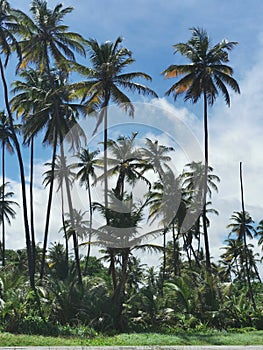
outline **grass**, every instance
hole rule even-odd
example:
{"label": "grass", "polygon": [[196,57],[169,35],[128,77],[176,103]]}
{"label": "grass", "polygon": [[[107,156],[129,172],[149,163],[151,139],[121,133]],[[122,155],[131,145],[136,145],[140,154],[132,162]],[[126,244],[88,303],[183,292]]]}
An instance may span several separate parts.
{"label": "grass", "polygon": [[93,339],[75,338],[69,338],[49,337],[30,335],[17,335],[9,333],[0,333],[0,345],[3,346],[111,346],[136,346],[167,345],[263,345],[263,331],[252,331],[243,333],[231,332],[210,331],[205,333],[193,333],[181,332],[176,334],[170,335],[155,333],[121,334],[113,336],[105,336],[99,335]]}

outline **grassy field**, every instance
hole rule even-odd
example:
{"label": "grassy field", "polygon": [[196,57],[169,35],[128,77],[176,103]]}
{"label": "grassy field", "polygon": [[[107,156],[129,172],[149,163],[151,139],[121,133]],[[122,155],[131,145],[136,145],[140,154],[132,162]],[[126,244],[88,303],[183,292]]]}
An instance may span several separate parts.
{"label": "grassy field", "polygon": [[95,346],[107,346],[112,345],[116,346],[163,345],[263,345],[263,331],[254,331],[242,333],[232,332],[226,332],[213,331],[206,333],[200,333],[188,334],[187,332],[170,335],[154,333],[128,334],[121,334],[109,337],[105,336],[98,336],[92,339],[76,338],[59,338],[28,335],[16,335],[8,333],[0,333],[0,346],[75,346],[79,345],[86,346],[90,345]]}

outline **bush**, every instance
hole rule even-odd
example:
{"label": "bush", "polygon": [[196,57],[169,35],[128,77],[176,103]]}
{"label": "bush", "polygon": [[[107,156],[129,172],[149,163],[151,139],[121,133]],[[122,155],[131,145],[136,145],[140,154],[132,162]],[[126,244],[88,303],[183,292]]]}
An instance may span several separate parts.
{"label": "bush", "polygon": [[58,327],[55,325],[49,322],[38,316],[27,316],[18,322],[15,328],[15,332],[17,333],[35,335],[54,336],[58,336]]}

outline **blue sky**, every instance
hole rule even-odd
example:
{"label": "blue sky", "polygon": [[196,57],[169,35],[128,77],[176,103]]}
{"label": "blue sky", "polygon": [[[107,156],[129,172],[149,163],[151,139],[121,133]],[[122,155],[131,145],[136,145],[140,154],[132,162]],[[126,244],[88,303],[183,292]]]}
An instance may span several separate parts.
{"label": "blue sky", "polygon": [[[64,0],[64,6],[74,6],[74,11],[65,18],[65,23],[69,25],[72,31],[77,31],[87,38],[95,38],[99,41],[114,40],[119,36],[124,37],[123,45],[131,50],[136,61],[129,70],[143,71],[151,75],[153,80],[149,86],[156,91],[161,99],[160,104],[170,109],[183,120],[185,124],[193,133],[201,145],[203,144],[202,133],[202,104],[193,105],[184,103],[180,98],[175,104],[172,98],[164,98],[164,94],[174,81],[165,79],[160,73],[170,64],[183,62],[181,57],[173,54],[172,44],[188,40],[191,34],[188,28],[199,27],[206,29],[214,44],[224,38],[239,43],[230,54],[230,64],[234,69],[234,76],[241,86],[241,96],[232,96],[231,109],[225,107],[223,99],[219,97],[213,109],[209,110],[210,146],[210,159],[215,171],[221,178],[219,193],[214,198],[214,207],[220,211],[220,218],[212,218],[210,233],[213,255],[216,256],[220,253],[218,249],[227,234],[226,226],[233,210],[240,210],[240,202],[238,178],[239,160],[244,162],[244,181],[247,209],[256,221],[263,219],[263,204],[262,200],[263,184],[262,178],[263,168],[262,156],[263,108],[263,33],[262,22],[263,4],[262,0],[241,1],[237,0],[186,0],[182,1],[172,0],[159,1],[155,0],[136,0],[132,1],[120,0],[70,0]],[[24,244],[22,235],[17,237],[18,230],[21,226],[20,215],[9,229],[8,247],[19,247]],[[31,1],[10,1],[12,6],[27,12]],[[38,154],[37,165],[39,180],[43,169],[42,152]],[[37,203],[42,209],[44,195],[41,191],[35,195]],[[8,167],[14,167],[15,157],[12,157]],[[162,122],[156,119],[156,127],[162,127]],[[42,220],[39,219],[39,240],[42,234],[40,226]],[[16,192],[20,190],[14,181],[13,187]],[[58,1],[48,1],[50,8]],[[56,229],[56,222],[51,226],[54,233]],[[88,65],[88,59],[80,61]],[[134,96],[134,102],[142,100]],[[13,240],[16,234],[17,243]]]}

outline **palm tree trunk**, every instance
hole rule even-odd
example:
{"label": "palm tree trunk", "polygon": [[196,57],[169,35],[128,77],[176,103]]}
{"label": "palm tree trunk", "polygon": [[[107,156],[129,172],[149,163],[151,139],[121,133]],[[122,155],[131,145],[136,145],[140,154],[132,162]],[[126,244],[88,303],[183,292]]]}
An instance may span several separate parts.
{"label": "palm tree trunk", "polygon": [[87,179],[88,201],[89,199],[89,212],[90,216],[89,225],[89,229],[88,246],[86,258],[86,261],[84,270],[84,274],[86,275],[88,270],[89,256],[90,258],[91,244],[92,230],[93,220],[92,203],[91,190],[89,176],[88,175]]}
{"label": "palm tree trunk", "polygon": [[53,196],[54,178],[55,163],[56,157],[57,142],[58,138],[57,132],[57,128],[56,127],[53,145],[53,152],[51,166],[51,177],[49,191],[48,201],[46,214],[46,218],[44,235],[44,239],[42,252],[42,256],[40,272],[40,279],[42,280],[44,275],[45,265],[47,247],[50,218],[52,201]]}
{"label": "palm tree trunk", "polygon": [[32,251],[34,262],[34,267],[35,269],[36,251],[35,239],[34,224],[34,199],[33,195],[34,175],[34,139],[32,136],[30,143],[31,143],[30,160],[30,217],[31,235]]}
{"label": "palm tree trunk", "polygon": [[4,212],[4,204],[5,186],[5,143],[3,139],[2,146],[2,202],[1,215],[2,233],[2,265],[4,268],[5,264],[5,231]]}
{"label": "palm tree trunk", "polygon": [[127,272],[129,257],[130,252],[130,248],[124,248],[122,254],[122,267],[120,279],[119,283],[117,287],[114,292],[113,299],[115,310],[115,328],[119,330],[120,331],[124,331],[126,327],[124,318],[122,313],[123,309],[124,300],[125,294],[125,287],[127,279]]}
{"label": "palm tree trunk", "polygon": [[7,84],[4,72],[4,69],[1,57],[0,58],[0,64],[1,78],[3,83],[4,93],[4,97],[6,109],[7,110],[9,123],[12,131],[13,140],[17,155],[19,164],[21,185],[22,195],[23,213],[25,234],[27,254],[28,264],[29,277],[30,281],[30,287],[35,291],[34,268],[34,263],[31,242],[30,231],[29,227],[27,209],[26,186],[24,168],[24,166],[20,146],[15,132],[12,115],[11,110],[9,105],[8,90]]}
{"label": "palm tree trunk", "polygon": [[246,239],[245,224],[245,213],[244,194],[243,186],[242,169],[242,162],[240,162],[240,180],[241,194],[242,214],[243,218],[242,223],[242,234],[244,243],[245,257],[245,267],[247,279],[249,295],[254,309],[256,312],[256,305],[255,301],[252,287],[251,283],[248,259],[247,253],[248,251]]}
{"label": "palm tree trunk", "polygon": [[[75,259],[79,285],[82,285],[82,276],[80,264],[79,251],[77,235],[75,229],[74,229],[73,230],[72,235],[73,239],[74,251],[75,255]],[[64,177],[66,187],[67,199],[68,201],[69,211],[71,226],[72,227],[74,228],[74,219],[73,207],[71,194],[69,180],[67,176]],[[64,148],[63,144],[62,135],[60,135],[60,145],[61,159],[62,165],[64,169],[66,168],[65,159]]]}
{"label": "palm tree trunk", "polygon": [[104,159],[103,157],[104,163],[104,198],[106,213],[106,218],[108,222],[107,216],[108,202],[108,188],[107,169],[107,160],[108,156],[107,156],[108,136],[108,106],[110,98],[110,95],[107,93],[105,93],[105,97],[104,102],[102,106],[102,113],[104,114],[103,118],[104,126],[104,138],[103,142],[104,148]]}
{"label": "palm tree trunk", "polygon": [[207,188],[208,168],[209,156],[208,147],[209,149],[208,136],[208,122],[207,101],[207,95],[205,91],[204,94],[204,134],[205,162],[204,183],[204,203],[202,216],[204,235],[205,250],[206,262],[206,268],[209,274],[210,272],[211,274],[211,266],[210,255],[209,240],[207,227],[206,214],[206,206]]}
{"label": "palm tree trunk", "polygon": [[68,272],[69,255],[68,239],[66,227],[65,218],[64,201],[63,184],[61,186],[61,210],[62,222],[64,234],[65,240],[65,248],[66,260],[67,270]]}
{"label": "palm tree trunk", "polygon": [[167,230],[168,229],[164,228],[163,235],[163,284],[166,278],[166,236]]}

